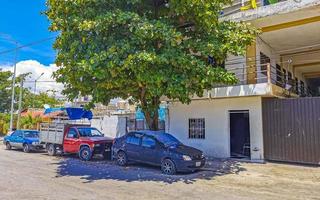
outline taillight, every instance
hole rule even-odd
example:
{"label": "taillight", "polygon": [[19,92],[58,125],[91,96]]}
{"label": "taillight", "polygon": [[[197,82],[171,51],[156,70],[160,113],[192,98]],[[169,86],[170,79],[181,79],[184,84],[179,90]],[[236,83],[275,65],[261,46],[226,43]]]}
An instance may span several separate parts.
{"label": "taillight", "polygon": [[114,145],[116,141],[117,140],[113,139],[112,144]]}

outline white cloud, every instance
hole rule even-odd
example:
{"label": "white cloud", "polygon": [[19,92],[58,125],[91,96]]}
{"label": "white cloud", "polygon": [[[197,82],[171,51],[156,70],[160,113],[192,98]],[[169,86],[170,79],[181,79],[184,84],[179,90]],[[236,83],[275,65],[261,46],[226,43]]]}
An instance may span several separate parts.
{"label": "white cloud", "polygon": [[[52,75],[58,68],[55,64],[51,64],[48,66],[42,64],[37,61],[33,60],[28,60],[24,61],[17,62],[17,66],[16,71],[17,76],[27,73],[31,73],[26,79],[26,81],[24,85],[24,87],[29,88],[33,93],[34,89],[34,80],[40,76],[43,72],[43,74],[38,80],[36,87],[36,93],[43,92],[45,92],[49,90],[56,90],[58,95],[60,94],[63,88],[63,85],[59,83],[56,83]],[[0,66],[3,70],[9,70],[13,72],[13,66]]]}

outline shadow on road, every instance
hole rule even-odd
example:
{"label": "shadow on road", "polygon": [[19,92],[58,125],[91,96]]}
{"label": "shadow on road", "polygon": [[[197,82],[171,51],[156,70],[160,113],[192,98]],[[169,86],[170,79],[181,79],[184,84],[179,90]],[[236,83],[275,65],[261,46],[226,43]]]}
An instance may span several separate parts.
{"label": "shadow on road", "polygon": [[135,164],[131,164],[125,167],[118,166],[111,161],[94,160],[90,162],[85,162],[75,158],[61,158],[59,162],[54,163],[52,164],[57,165],[57,178],[67,176],[71,176],[80,177],[85,183],[89,183],[98,180],[113,180],[130,182],[139,181],[152,181],[161,182],[169,184],[176,182],[182,182],[186,184],[191,184],[198,180],[209,180],[215,177],[230,174],[237,174],[242,171],[246,171],[246,169],[242,167],[240,162],[229,160],[220,160],[208,161],[206,166],[200,171],[194,173],[182,174],[171,176],[166,175],[162,174],[159,167],[152,167],[147,165]]}

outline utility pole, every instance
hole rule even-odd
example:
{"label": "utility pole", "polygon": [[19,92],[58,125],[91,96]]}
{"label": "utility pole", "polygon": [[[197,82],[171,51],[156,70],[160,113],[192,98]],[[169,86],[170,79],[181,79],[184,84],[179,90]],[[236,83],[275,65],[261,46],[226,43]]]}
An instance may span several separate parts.
{"label": "utility pole", "polygon": [[36,90],[37,82],[44,74],[45,73],[41,73],[39,77],[35,79],[34,86],[34,92],[33,105],[33,109],[35,109],[35,104],[34,103],[36,95]]}
{"label": "utility pole", "polygon": [[23,81],[24,78],[23,77],[21,78],[20,87],[19,101],[18,112],[17,127],[17,129],[20,129],[20,124],[21,114],[22,110],[21,112],[22,103],[23,87],[23,83],[24,79]]}
{"label": "utility pole", "polygon": [[15,86],[16,72],[17,56],[18,46],[18,42],[15,41],[16,47],[17,47],[15,51],[14,64],[14,69],[12,81],[12,91],[11,104],[10,121],[10,125],[9,127],[10,133],[13,129],[13,120],[14,106],[15,90]]}

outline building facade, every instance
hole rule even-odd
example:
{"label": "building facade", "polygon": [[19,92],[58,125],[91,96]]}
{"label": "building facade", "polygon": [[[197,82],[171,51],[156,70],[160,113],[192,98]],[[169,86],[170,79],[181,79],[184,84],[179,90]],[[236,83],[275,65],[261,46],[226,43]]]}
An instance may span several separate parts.
{"label": "building facade", "polygon": [[207,156],[227,158],[232,157],[249,159],[257,161],[265,160],[265,147],[263,123],[263,103],[265,99],[280,98],[298,98],[319,96],[320,92],[320,0],[289,0],[285,1],[269,0],[257,1],[252,0],[248,1],[236,1],[230,6],[226,7],[220,20],[247,21],[262,31],[251,46],[247,47],[246,56],[229,56],[225,64],[225,68],[236,76],[239,80],[238,84],[230,86],[218,87],[204,93],[204,97],[194,97],[190,105],[184,105],[178,102],[169,102],[168,111],[166,130],[174,135],[186,144],[199,148],[205,152]]}

